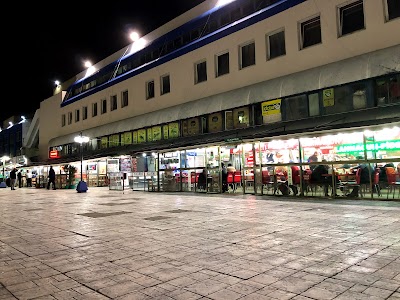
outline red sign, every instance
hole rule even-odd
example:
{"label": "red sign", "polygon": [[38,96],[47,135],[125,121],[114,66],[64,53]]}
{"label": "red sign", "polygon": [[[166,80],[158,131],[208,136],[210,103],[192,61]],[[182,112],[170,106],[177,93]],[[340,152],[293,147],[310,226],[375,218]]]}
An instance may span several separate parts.
{"label": "red sign", "polygon": [[60,158],[59,151],[55,150],[51,150],[53,151],[50,151],[49,156],[49,158],[53,159]]}

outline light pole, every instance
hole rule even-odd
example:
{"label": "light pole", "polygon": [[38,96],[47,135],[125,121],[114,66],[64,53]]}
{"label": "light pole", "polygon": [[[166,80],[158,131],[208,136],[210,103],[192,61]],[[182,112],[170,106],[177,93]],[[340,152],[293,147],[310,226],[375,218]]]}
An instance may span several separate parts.
{"label": "light pole", "polygon": [[3,180],[0,184],[0,188],[6,188],[7,186],[6,187],[5,176],[5,162],[11,159],[9,158],[11,157],[5,156],[1,157],[1,159],[3,168],[2,179]]}
{"label": "light pole", "polygon": [[78,193],[86,192],[87,190],[87,186],[86,182],[83,181],[83,143],[85,143],[89,142],[89,137],[83,136],[81,131],[80,135],[75,137],[74,140],[76,142],[80,144],[81,162],[81,172],[80,181],[78,184],[76,189]]}

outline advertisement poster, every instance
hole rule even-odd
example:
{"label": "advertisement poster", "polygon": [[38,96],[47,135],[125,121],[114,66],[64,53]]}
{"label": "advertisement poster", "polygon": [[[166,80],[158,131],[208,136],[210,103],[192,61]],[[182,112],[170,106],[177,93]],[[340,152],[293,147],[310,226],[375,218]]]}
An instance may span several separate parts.
{"label": "advertisement poster", "polygon": [[152,128],[153,140],[153,141],[157,141],[162,139],[162,131],[161,126],[155,126]]}
{"label": "advertisement poster", "polygon": [[169,129],[169,137],[171,138],[175,138],[179,137],[179,124],[178,122],[168,123]]}
{"label": "advertisement poster", "polygon": [[211,132],[215,132],[222,131],[222,124],[223,126],[222,119],[222,114],[220,113],[215,113],[208,116],[209,130]]}
{"label": "advertisement poster", "polygon": [[328,89],[323,90],[323,103],[324,107],[334,106],[334,89],[332,88]]}
{"label": "advertisement poster", "polygon": [[277,99],[275,100],[267,101],[262,103],[261,105],[262,111],[262,115],[265,116],[276,114],[280,114],[281,112],[281,99]]}
{"label": "advertisement poster", "polygon": [[125,157],[120,159],[120,166],[121,172],[129,173],[133,172],[132,161],[131,157]]}
{"label": "advertisement poster", "polygon": [[107,171],[108,173],[115,172],[119,172],[119,159],[107,159]]}
{"label": "advertisement poster", "polygon": [[133,143],[136,144],[138,143],[138,133],[139,132],[135,131],[133,133]]}
{"label": "advertisement poster", "polygon": [[138,132],[138,143],[142,143],[146,142],[146,129],[139,129]]}
{"label": "advertisement poster", "polygon": [[132,132],[126,132],[120,137],[122,137],[121,144],[122,145],[128,145],[132,144]]}
{"label": "advertisement poster", "polygon": [[167,139],[169,138],[169,134],[168,134],[169,132],[168,125],[164,125],[163,128],[163,139]]}
{"label": "advertisement poster", "polygon": [[153,141],[153,139],[152,128],[147,128],[147,141],[149,142]]}

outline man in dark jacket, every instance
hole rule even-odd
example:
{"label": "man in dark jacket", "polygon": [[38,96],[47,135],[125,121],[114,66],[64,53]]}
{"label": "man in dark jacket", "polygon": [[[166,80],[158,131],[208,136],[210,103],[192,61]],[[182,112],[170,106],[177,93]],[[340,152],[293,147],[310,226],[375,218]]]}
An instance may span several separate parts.
{"label": "man in dark jacket", "polygon": [[19,188],[23,187],[22,186],[22,172],[20,169],[17,174],[18,184]]}
{"label": "man in dark jacket", "polygon": [[325,196],[328,196],[328,187],[331,183],[331,181],[326,175],[328,174],[329,170],[327,165],[319,164],[321,165],[317,165],[313,171],[312,169],[311,179],[311,183],[316,184],[323,186],[324,190]]}
{"label": "man in dark jacket", "polygon": [[14,167],[10,173],[10,182],[11,190],[15,190],[15,184],[17,175],[16,174],[17,169],[15,168]]}
{"label": "man in dark jacket", "polygon": [[55,179],[56,175],[55,177],[55,172],[52,166],[51,166],[49,171],[48,180],[47,189],[49,190],[51,182],[53,186],[53,190],[56,190]]}
{"label": "man in dark jacket", "polygon": [[361,163],[363,164],[360,164],[356,167],[352,168],[353,171],[358,171],[356,170],[361,169],[360,174],[360,184],[355,186],[354,187],[351,193],[346,196],[351,197],[358,197],[360,185],[364,185],[366,184],[370,184],[374,175],[374,171],[372,167],[368,164]]}

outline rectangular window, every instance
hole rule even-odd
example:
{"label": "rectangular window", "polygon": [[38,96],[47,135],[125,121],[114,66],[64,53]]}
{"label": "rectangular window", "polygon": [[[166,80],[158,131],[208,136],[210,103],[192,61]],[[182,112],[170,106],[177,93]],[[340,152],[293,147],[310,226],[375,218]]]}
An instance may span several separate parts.
{"label": "rectangular window", "polygon": [[278,31],[280,32],[275,32],[271,34],[267,35],[267,49],[268,59],[272,59],[281,56],[286,55],[285,38],[285,31],[283,30]]}
{"label": "rectangular window", "polygon": [[255,43],[253,42],[250,43],[245,45],[240,46],[240,63],[241,69],[254,65],[255,65]]}
{"label": "rectangular window", "polygon": [[360,30],[365,28],[364,15],[363,4],[363,0],[359,0],[351,3],[345,6],[339,8],[340,24],[340,36],[341,36]]}
{"label": "rectangular window", "polygon": [[170,92],[170,76],[168,75],[164,75],[162,76],[161,77],[161,95],[166,94]]}
{"label": "rectangular window", "polygon": [[96,117],[98,113],[97,103],[98,102],[92,104],[92,117]]}
{"label": "rectangular window", "polygon": [[386,20],[388,21],[400,17],[400,1],[398,0],[387,0],[386,3]]}
{"label": "rectangular window", "polygon": [[112,95],[110,99],[110,111],[113,111],[117,109],[117,97],[116,95]]}
{"label": "rectangular window", "polygon": [[128,106],[128,91],[126,90],[127,91],[123,91],[121,95],[121,106],[122,108]]}
{"label": "rectangular window", "polygon": [[377,79],[373,82],[375,83],[376,105],[380,106],[383,105],[400,102],[400,74],[396,75],[392,75],[382,78]]}
{"label": "rectangular window", "polygon": [[196,84],[202,82],[207,81],[207,68],[206,61],[201,61],[203,62],[196,63],[195,66],[195,82]]}
{"label": "rectangular window", "polygon": [[75,111],[75,122],[79,122],[80,120],[80,110],[78,109],[76,110]]}
{"label": "rectangular window", "polygon": [[305,95],[301,95],[299,96],[289,97],[284,100],[285,105],[286,119],[287,120],[294,120],[303,119],[308,117],[307,96]]}
{"label": "rectangular window", "polygon": [[225,74],[229,74],[229,52],[219,55],[216,56],[216,78]]}
{"label": "rectangular window", "polygon": [[87,106],[84,106],[82,109],[82,120],[86,120],[88,116],[88,110]]}
{"label": "rectangular window", "polygon": [[319,95],[318,93],[314,93],[309,95],[308,96],[309,116],[316,116],[320,115],[319,99]]}
{"label": "rectangular window", "polygon": [[66,124],[66,115],[64,114],[62,114],[62,116],[61,120],[62,118],[61,122],[62,124],[61,125],[63,128]]}
{"label": "rectangular window", "polygon": [[107,113],[107,100],[105,99],[104,98],[101,102],[102,106],[101,104],[101,114],[103,114]]}
{"label": "rectangular window", "polygon": [[72,118],[73,120],[72,112],[68,112],[68,125],[72,124]]}
{"label": "rectangular window", "polygon": [[146,99],[150,99],[155,97],[155,91],[154,80],[152,80],[146,83]]}
{"label": "rectangular window", "polygon": [[314,18],[304,22],[300,24],[301,47],[299,48],[303,49],[313,45],[319,44],[322,42],[321,33],[321,29],[320,16]]}

